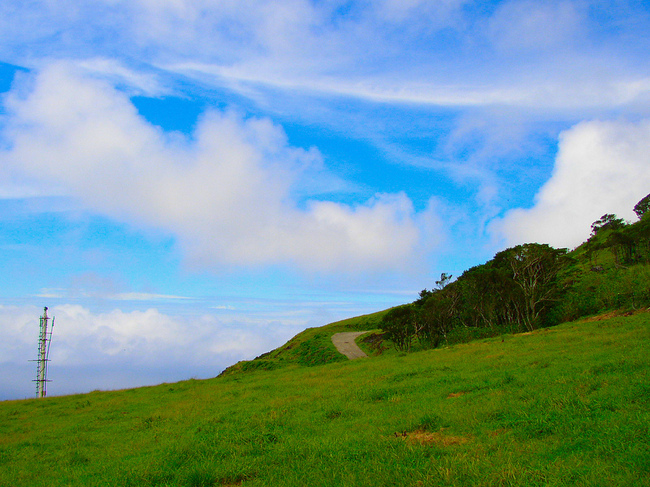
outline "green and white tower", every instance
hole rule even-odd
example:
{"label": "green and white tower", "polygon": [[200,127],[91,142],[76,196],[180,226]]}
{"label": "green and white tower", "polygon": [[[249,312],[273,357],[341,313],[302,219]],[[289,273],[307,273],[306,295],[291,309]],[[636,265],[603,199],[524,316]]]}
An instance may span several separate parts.
{"label": "green and white tower", "polygon": [[49,321],[50,319],[47,314],[48,308],[45,306],[43,315],[40,319],[39,350],[38,354],[37,365],[36,392],[36,397],[41,398],[46,396],[46,383],[49,382],[47,378],[47,364],[49,361],[49,351],[54,323],[54,318],[51,319],[51,326],[49,326]]}

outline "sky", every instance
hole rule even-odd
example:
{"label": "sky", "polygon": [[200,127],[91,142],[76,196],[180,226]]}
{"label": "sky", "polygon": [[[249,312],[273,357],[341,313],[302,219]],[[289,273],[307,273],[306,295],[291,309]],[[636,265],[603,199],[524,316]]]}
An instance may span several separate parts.
{"label": "sky", "polygon": [[46,305],[55,320],[50,352],[48,396],[215,377],[226,367],[277,347],[302,330],[412,301],[421,289],[432,288],[442,272],[457,276],[505,248],[531,241],[572,249],[588,238],[591,223],[607,212],[634,222],[633,205],[650,192],[650,4],[640,0],[552,0],[544,1],[398,0],[354,1],[332,0],[96,0],[4,0],[0,8],[0,400],[34,397],[40,314]]}

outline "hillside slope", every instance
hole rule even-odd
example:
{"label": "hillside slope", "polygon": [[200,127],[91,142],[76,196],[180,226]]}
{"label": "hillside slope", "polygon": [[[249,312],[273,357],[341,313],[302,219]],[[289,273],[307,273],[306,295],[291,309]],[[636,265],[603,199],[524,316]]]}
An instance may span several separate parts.
{"label": "hillside slope", "polygon": [[264,354],[251,361],[241,361],[222,372],[221,376],[226,376],[234,373],[245,372],[253,370],[271,370],[292,365],[313,366],[343,361],[348,359],[337,351],[331,340],[332,335],[341,332],[375,330],[379,328],[382,318],[388,310],[378,312],[347,319],[319,327],[307,329],[297,335],[280,347]]}
{"label": "hillside slope", "polygon": [[650,486],[650,316],[649,312],[569,323],[526,334],[512,335],[410,354],[395,354],[310,367],[292,365],[201,381],[191,381],[130,390],[0,403],[0,485],[23,486],[113,485],[134,486],[245,486],[518,485]]}

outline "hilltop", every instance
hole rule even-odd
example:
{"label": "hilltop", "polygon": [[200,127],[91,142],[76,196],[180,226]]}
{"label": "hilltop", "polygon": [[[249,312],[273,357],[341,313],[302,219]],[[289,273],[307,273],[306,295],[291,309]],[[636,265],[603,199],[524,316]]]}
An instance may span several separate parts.
{"label": "hilltop", "polygon": [[332,335],[340,332],[355,331],[373,331],[379,328],[382,318],[389,310],[378,312],[338,321],[321,327],[309,328],[300,333],[279,348],[263,354],[251,361],[242,361],[226,369],[220,376],[225,376],[240,372],[245,372],[253,370],[272,370],[289,365],[312,366],[344,361],[348,360],[337,351],[331,340]]}

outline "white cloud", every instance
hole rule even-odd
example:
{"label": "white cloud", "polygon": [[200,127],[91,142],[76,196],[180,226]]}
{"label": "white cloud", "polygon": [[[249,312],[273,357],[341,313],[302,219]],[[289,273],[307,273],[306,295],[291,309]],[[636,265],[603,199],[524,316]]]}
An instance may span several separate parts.
{"label": "white cloud", "polygon": [[423,22],[426,17],[426,22],[434,21],[437,26],[451,24],[454,15],[470,0],[441,0],[434,2],[426,0],[381,0],[374,3],[379,16],[383,21],[393,23],[401,23],[406,20]]}
{"label": "white cloud", "polygon": [[[64,304],[49,308],[48,315],[55,318],[50,351],[49,378],[55,381],[47,387],[52,394],[67,394],[105,388],[126,387],[185,379],[199,375],[206,377],[216,376],[225,367],[243,359],[249,359],[282,343],[303,328],[294,323],[280,326],[276,320],[222,321],[209,314],[200,316],[168,315],[152,308],[141,311],[124,312],[118,309],[108,312],[96,313],[80,305]],[[39,330],[39,317],[43,310],[34,306],[21,307],[0,305],[0,364],[3,370],[16,370],[18,375],[0,378],[0,399],[27,397],[32,395],[36,364],[30,360],[36,359]],[[74,370],[74,375],[67,375],[68,370]],[[22,383],[15,383],[19,376]]]}
{"label": "white cloud", "polygon": [[129,293],[120,293],[113,296],[109,296],[108,300],[109,299],[121,300],[128,301],[142,301],[165,300],[187,300],[192,298],[183,296],[171,295],[159,294],[136,292],[131,292]]}
{"label": "white cloud", "polygon": [[176,235],[193,260],[203,265],[258,265],[290,263],[312,271],[347,271],[396,269],[413,262],[420,240],[420,232],[410,200],[404,194],[378,195],[362,205],[352,207],[329,201],[308,201],[303,209],[293,194],[300,194],[303,180],[309,185],[317,173],[325,174],[317,149],[306,150],[289,146],[284,132],[267,119],[243,118],[232,112],[208,112],[200,121],[193,138],[163,132],[143,119],[125,95],[104,82],[79,76],[69,64],[59,63],[42,70],[28,90],[21,86],[6,99],[7,123],[3,134],[8,149],[0,154],[0,158],[13,169],[17,179],[26,178],[32,184],[51,185],[81,200],[91,209],[128,222],[159,228]]}
{"label": "white cloud", "polygon": [[538,2],[525,0],[503,2],[489,21],[489,34],[492,41],[499,49],[510,51],[539,51],[560,46],[566,49],[568,44],[573,43],[582,32],[586,20],[579,4],[571,1],[556,1]]}
{"label": "white cloud", "polygon": [[[383,102],[465,107],[470,106],[500,105],[558,111],[569,105],[575,109],[608,109],[630,103],[648,102],[647,50],[637,32],[644,34],[645,11],[622,5],[588,6],[583,2],[564,1],[538,2],[519,0],[503,2],[492,12],[466,0],[346,2],[313,2],[306,0],[253,0],[243,9],[237,1],[185,0],[109,0],[81,3],[68,0],[28,3],[9,0],[0,4],[0,58],[24,66],[40,66],[44,59],[86,59],[87,68],[149,94],[166,90],[164,82],[123,65],[155,66],[173,79],[189,77],[213,87],[233,89],[255,98],[260,85],[287,90],[297,89],[327,95],[343,95]],[[608,18],[615,28],[600,25]],[[631,41],[618,33],[632,33]]]}
{"label": "white cloud", "polygon": [[[27,309],[0,305],[0,315],[2,315],[2,320],[0,330],[2,334],[0,342],[0,363],[8,362],[16,360],[28,360],[36,357],[36,353],[38,349],[37,341],[39,332],[38,327],[38,312],[34,306]],[[33,323],[36,315],[36,328],[30,327],[30,321]]]}
{"label": "white cloud", "polygon": [[171,89],[163,85],[158,76],[151,73],[136,70],[128,67],[115,59],[99,57],[100,58],[91,58],[75,62],[76,68],[82,73],[88,76],[92,76],[110,81],[113,85],[121,87],[127,90],[131,95],[155,96],[159,96],[171,93]]}
{"label": "white cloud", "polygon": [[529,209],[515,209],[507,212],[503,219],[493,222],[492,229],[495,234],[503,236],[508,244],[512,245],[526,242],[548,243],[559,247],[575,247],[590,237],[590,224],[606,213],[614,213],[621,217],[632,221],[636,220],[633,210],[634,205],[650,191],[650,119],[637,122],[611,121],[593,121],[581,123],[562,133],[553,173],[550,179],[536,195],[534,207]]}

